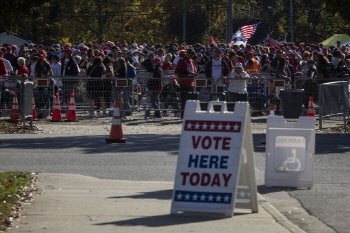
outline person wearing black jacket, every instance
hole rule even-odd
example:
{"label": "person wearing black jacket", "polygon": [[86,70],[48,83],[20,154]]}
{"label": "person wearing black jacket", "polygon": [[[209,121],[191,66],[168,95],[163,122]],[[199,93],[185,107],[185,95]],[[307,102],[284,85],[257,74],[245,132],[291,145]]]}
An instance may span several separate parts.
{"label": "person wearing black jacket", "polygon": [[[73,59],[72,54],[72,49],[68,48],[67,47],[64,51],[64,56],[61,61],[61,76],[78,76],[79,74],[79,69],[77,64],[75,60]],[[63,103],[67,105],[68,105],[71,93],[78,93],[79,81],[78,79],[67,79],[63,78],[62,80],[63,88],[64,86],[63,93]]]}
{"label": "person wearing black jacket", "polygon": [[219,93],[223,93],[225,84],[224,77],[230,74],[229,68],[226,62],[221,56],[221,50],[217,48],[213,52],[213,58],[209,61],[207,65],[206,64],[205,74],[207,78],[211,78],[212,80],[213,91]]}
{"label": "person wearing black jacket", "polygon": [[154,68],[153,66],[154,58],[154,54],[152,53],[150,53],[147,59],[146,59],[141,63],[142,67],[148,71],[149,72],[153,72]]}
{"label": "person wearing black jacket", "polygon": [[[153,75],[152,79],[149,79],[148,82],[148,88],[151,92],[151,104],[153,109],[160,109],[160,99],[159,101],[160,94],[162,90],[162,77],[163,75],[161,59],[157,58],[155,59],[154,60],[154,64]],[[154,114],[155,117],[160,118],[161,116],[160,111],[158,110],[156,110]]]}

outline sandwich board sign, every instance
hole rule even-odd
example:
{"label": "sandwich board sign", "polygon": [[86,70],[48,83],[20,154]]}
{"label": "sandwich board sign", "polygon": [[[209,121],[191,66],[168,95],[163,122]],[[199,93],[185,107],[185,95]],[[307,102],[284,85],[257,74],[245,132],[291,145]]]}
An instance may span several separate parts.
{"label": "sandwich board sign", "polygon": [[315,121],[314,117],[300,117],[297,122],[286,122],[282,116],[268,116],[267,121],[266,159],[265,174],[265,186],[272,186],[297,187],[311,188],[313,184],[313,158],[315,151]]}
{"label": "sandwich board sign", "polygon": [[[249,209],[254,213],[258,213],[257,196],[257,190],[255,176],[255,165],[253,151],[253,143],[251,131],[251,126],[249,104],[246,102],[235,102],[235,112],[228,112],[226,102],[214,101],[209,102],[207,111],[200,111],[200,103],[197,99],[187,101],[184,115],[178,160],[172,200],[171,214],[175,214],[179,212],[191,212],[220,213],[226,216],[233,216],[235,208]],[[214,110],[214,105],[221,105],[221,112],[215,112]]]}

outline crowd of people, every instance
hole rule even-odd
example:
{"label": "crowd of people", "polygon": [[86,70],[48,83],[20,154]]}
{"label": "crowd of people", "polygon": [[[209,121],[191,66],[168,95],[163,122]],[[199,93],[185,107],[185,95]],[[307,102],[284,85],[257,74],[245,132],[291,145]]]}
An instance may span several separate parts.
{"label": "crowd of people", "polygon": [[[100,109],[99,114],[106,114],[105,109],[111,105],[112,93],[116,94],[115,99],[120,102],[126,115],[128,114],[130,97],[134,84],[138,85],[137,70],[145,70],[151,73],[151,77],[146,83],[155,117],[162,117],[159,109],[166,108],[169,102],[183,112],[186,100],[190,99],[193,93],[194,80],[200,73],[211,81],[212,90],[219,94],[225,92],[228,102],[246,101],[257,96],[267,97],[265,89],[259,86],[259,82],[249,79],[254,74],[263,73],[285,81],[287,86],[293,87],[295,78],[299,76],[312,80],[327,80],[336,77],[344,77],[350,75],[350,45],[342,45],[338,41],[336,46],[327,48],[320,44],[286,44],[275,46],[265,43],[243,46],[224,44],[217,44],[203,45],[198,43],[194,45],[178,44],[159,44],[152,46],[145,44],[122,44],[109,41],[102,45],[96,44],[54,44],[46,46],[31,43],[18,47],[14,45],[0,45],[0,77],[15,75],[22,77],[45,78],[50,77],[59,92],[63,90],[63,103],[68,103],[71,88],[76,88],[81,77],[90,77],[87,82],[86,90],[90,103],[90,114],[94,116],[96,108]],[[0,109],[10,102],[12,94],[18,91],[19,79],[18,83],[2,82],[1,89]],[[174,70],[175,77],[165,83],[162,79],[164,71]],[[126,79],[128,84],[121,87],[115,87],[115,80],[119,78]],[[164,99],[165,105],[160,107],[160,99]],[[65,75],[72,79],[64,79]]]}

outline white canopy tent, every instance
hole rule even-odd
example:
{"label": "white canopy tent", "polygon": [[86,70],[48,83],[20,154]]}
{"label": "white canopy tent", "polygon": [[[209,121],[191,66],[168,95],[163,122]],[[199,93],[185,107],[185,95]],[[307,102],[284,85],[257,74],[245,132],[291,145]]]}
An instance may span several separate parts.
{"label": "white canopy tent", "polygon": [[23,45],[24,44],[29,42],[25,40],[13,35],[9,35],[5,32],[4,32],[0,34],[0,44],[6,44],[17,45],[18,47]]}

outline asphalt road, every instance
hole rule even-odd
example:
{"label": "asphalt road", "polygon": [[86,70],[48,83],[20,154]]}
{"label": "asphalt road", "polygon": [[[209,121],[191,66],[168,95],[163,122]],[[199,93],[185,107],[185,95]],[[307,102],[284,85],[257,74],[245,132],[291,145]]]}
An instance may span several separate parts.
{"label": "asphalt road", "polygon": [[[106,136],[71,136],[67,137],[40,135],[0,135],[0,171],[18,170],[23,171],[38,172],[71,173],[110,179],[133,180],[153,180],[174,181],[174,176],[178,149],[179,135],[136,134],[127,136],[128,144],[106,144],[104,140]],[[316,139],[315,172],[314,187],[310,190],[285,189],[293,196],[297,198],[310,213],[340,233],[350,232],[350,143],[348,134],[317,134]],[[254,142],[258,187],[260,192],[271,192],[276,190],[264,187],[263,183],[265,160],[264,155],[265,147],[262,143],[265,136],[257,133],[254,137]]]}

